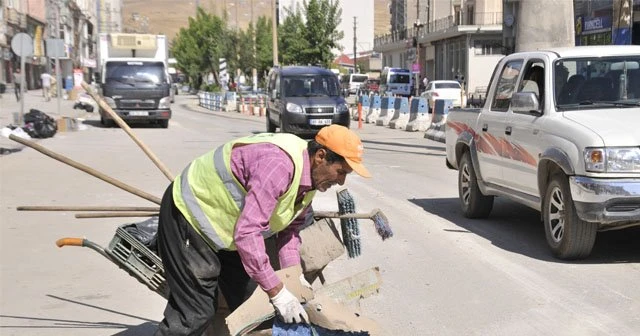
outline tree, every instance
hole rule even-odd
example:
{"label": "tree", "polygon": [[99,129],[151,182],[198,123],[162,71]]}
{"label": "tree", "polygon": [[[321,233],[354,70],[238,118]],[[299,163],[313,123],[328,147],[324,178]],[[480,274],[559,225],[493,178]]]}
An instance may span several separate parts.
{"label": "tree", "polygon": [[309,2],[304,1],[304,7],[306,19],[306,24],[305,35],[310,47],[303,52],[305,61],[309,64],[320,64],[325,67],[328,67],[333,59],[332,49],[341,49],[338,42],[344,37],[344,33],[337,30],[341,20],[342,11],[337,0],[309,0]]}
{"label": "tree", "polygon": [[284,65],[291,64],[297,64],[302,63],[301,53],[305,50],[309,48],[309,42],[306,40],[304,18],[299,8],[294,9],[290,8],[284,8],[286,16],[278,31],[280,63]]}
{"label": "tree", "polygon": [[195,18],[190,17],[188,27],[181,29],[174,41],[172,49],[173,54],[178,62],[189,77],[192,84],[198,87],[202,84],[202,78],[210,73],[213,74],[215,82],[219,83],[219,58],[223,57],[227,52],[227,42],[228,34],[225,21],[217,16],[206,13],[203,9],[199,7]]}
{"label": "tree", "polygon": [[342,11],[337,0],[304,0],[302,10],[295,8],[285,8],[286,17],[279,30],[279,41],[281,60],[283,64],[316,64],[329,67],[333,58],[332,49],[341,49],[339,42],[345,34],[337,29],[341,21]]}
{"label": "tree", "polygon": [[271,25],[272,27],[272,20],[263,16],[258,19],[256,26],[256,35],[255,39],[256,51],[256,57],[257,71],[259,76],[262,74],[267,72],[273,65],[273,39]]}

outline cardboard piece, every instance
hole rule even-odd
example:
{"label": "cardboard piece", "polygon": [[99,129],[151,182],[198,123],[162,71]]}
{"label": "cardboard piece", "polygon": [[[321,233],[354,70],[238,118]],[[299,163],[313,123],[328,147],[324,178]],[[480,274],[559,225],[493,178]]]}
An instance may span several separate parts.
{"label": "cardboard piece", "polygon": [[57,131],[60,132],[77,131],[78,129],[78,122],[76,119],[67,117],[62,117],[56,120],[57,127]]}
{"label": "cardboard piece", "polygon": [[305,273],[310,273],[321,270],[332,261],[344,254],[345,248],[341,241],[340,236],[331,219],[325,218],[316,221],[311,225],[301,230],[300,234],[301,240],[300,253],[302,266]]}
{"label": "cardboard piece", "polygon": [[[380,327],[376,322],[360,315],[355,309],[347,307],[342,303],[353,303],[363,297],[369,296],[378,292],[381,281],[378,268],[373,268],[319,289],[313,292],[300,284],[299,279],[301,269],[299,266],[289,268],[276,272],[287,288],[303,302],[306,302],[305,309],[309,316],[310,322],[330,330],[340,330],[350,332],[367,332],[371,335],[382,335]],[[274,310],[266,294],[258,287],[250,298],[226,318],[227,325],[231,336],[246,335],[263,322],[269,320],[275,316]]]}

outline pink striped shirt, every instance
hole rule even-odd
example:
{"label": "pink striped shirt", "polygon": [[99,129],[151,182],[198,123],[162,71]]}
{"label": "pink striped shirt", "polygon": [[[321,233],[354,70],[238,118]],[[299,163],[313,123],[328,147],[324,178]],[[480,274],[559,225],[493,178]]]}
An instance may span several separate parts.
{"label": "pink striped shirt", "polygon": [[[275,145],[267,143],[260,143],[236,147],[232,150],[231,159],[231,169],[234,175],[247,191],[244,201],[244,206],[236,223],[234,239],[245,269],[250,277],[264,290],[269,290],[278,285],[280,281],[270,263],[266,253],[264,239],[260,232],[269,230],[268,222],[276,206],[277,199],[287,191],[293,178],[294,170],[294,165],[288,154]],[[299,254],[300,238],[298,232],[300,225],[304,224],[304,220],[308,207],[283,231],[278,234],[276,241],[279,249],[278,256],[282,268],[300,264]],[[310,166],[308,153],[305,149],[303,156],[303,171],[296,201],[301,201],[305,194],[312,189]]]}

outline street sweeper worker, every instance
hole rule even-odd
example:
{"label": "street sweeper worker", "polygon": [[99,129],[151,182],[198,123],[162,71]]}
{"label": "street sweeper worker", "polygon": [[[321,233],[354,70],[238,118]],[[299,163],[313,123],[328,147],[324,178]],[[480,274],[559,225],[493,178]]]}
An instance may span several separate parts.
{"label": "street sweeper worker", "polygon": [[347,175],[354,171],[365,178],[371,176],[362,163],[363,147],[359,136],[344,126],[332,125],[321,128],[314,140],[306,141],[292,134],[276,133],[263,133],[236,139],[194,160],[167,188],[161,203],[157,241],[158,251],[164,266],[169,295],[163,318],[155,335],[201,335],[213,321],[217,305],[217,291],[218,285],[232,311],[241,305],[258,285],[266,292],[278,315],[287,323],[308,321],[307,315],[297,298],[283,285],[270,264],[265,248],[264,239],[275,234],[280,266],[284,268],[300,264],[299,246],[301,242],[299,232],[316,191],[324,192],[334,185],[343,185]]}

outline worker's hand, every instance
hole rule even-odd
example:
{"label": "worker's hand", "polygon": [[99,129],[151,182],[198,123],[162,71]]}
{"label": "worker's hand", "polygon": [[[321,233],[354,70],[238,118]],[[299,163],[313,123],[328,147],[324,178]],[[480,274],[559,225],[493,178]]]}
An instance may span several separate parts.
{"label": "worker's hand", "polygon": [[306,312],[296,297],[284,287],[283,287],[278,294],[271,298],[271,302],[279,315],[281,316],[285,323],[299,323],[308,321],[308,316]]}

